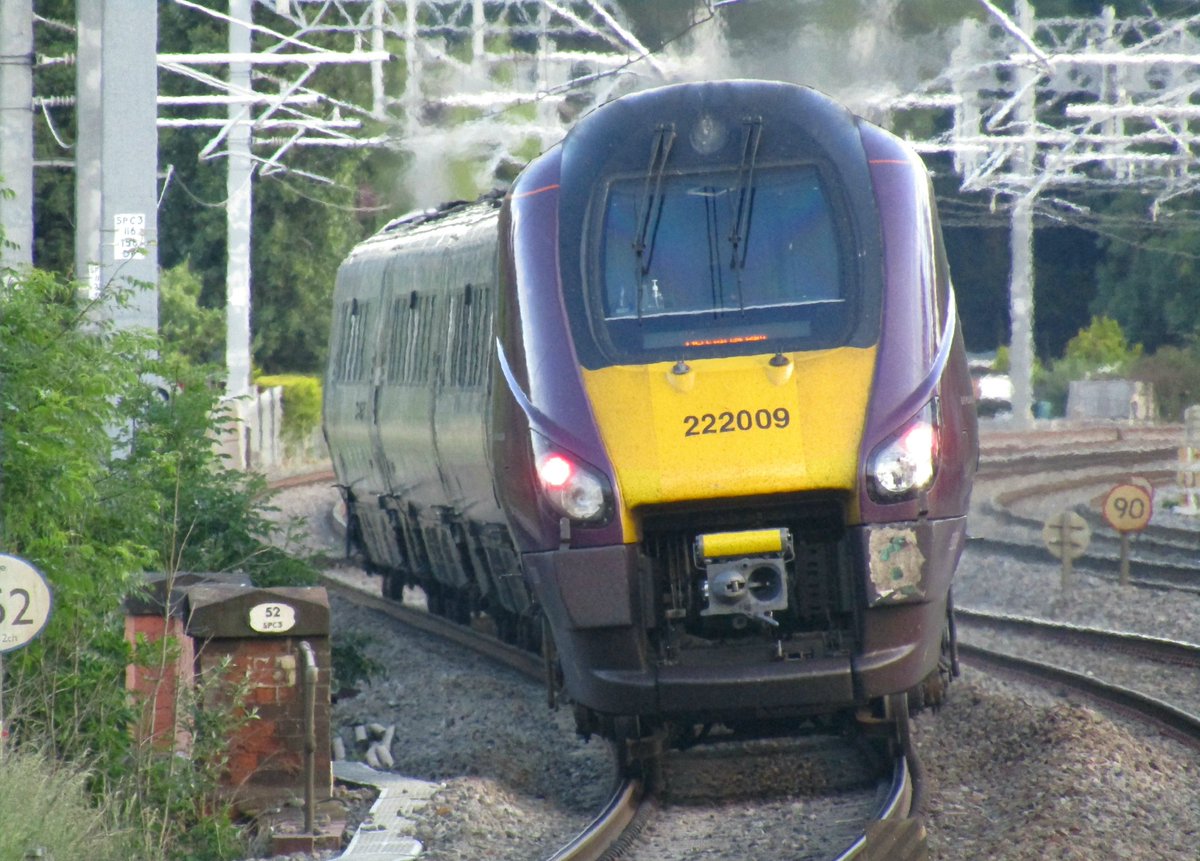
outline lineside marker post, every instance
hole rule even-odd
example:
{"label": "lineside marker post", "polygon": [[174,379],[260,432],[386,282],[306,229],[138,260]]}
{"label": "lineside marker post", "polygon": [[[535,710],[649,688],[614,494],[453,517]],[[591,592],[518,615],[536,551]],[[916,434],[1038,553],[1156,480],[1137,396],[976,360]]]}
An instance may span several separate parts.
{"label": "lineside marker post", "polygon": [[1149,523],[1153,510],[1153,489],[1148,480],[1133,477],[1128,483],[1118,484],[1109,491],[1103,504],[1102,512],[1105,522],[1120,534],[1120,586],[1128,586],[1130,581],[1129,561],[1130,549],[1129,533],[1142,531]]}
{"label": "lineside marker post", "polygon": [[1087,523],[1077,512],[1065,510],[1049,517],[1043,527],[1043,541],[1051,554],[1062,561],[1061,589],[1065,596],[1070,590],[1072,583],[1073,561],[1081,556],[1090,542],[1091,530]]}
{"label": "lineside marker post", "polygon": [[1184,504],[1175,509],[1175,513],[1192,516],[1200,515],[1200,448],[1200,405],[1193,405],[1184,410],[1184,430],[1183,445],[1179,451],[1179,462],[1177,480],[1186,500]]}
{"label": "lineside marker post", "polygon": [[25,646],[40,634],[49,618],[52,605],[52,594],[43,575],[23,559],[7,555],[0,555],[0,761],[3,761],[4,737],[3,683],[4,679],[3,654]]}

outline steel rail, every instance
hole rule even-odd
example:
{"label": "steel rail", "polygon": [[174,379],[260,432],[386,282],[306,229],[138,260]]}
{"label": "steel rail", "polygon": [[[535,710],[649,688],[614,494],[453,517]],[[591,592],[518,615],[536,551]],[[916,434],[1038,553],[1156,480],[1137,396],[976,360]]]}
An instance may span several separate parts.
{"label": "steel rail", "polygon": [[1181,742],[1200,751],[1200,717],[1184,711],[1154,697],[1077,672],[1054,665],[960,642],[958,648],[960,659],[977,667],[1010,674],[1040,684],[1052,683],[1069,687],[1117,711],[1158,726]]}
{"label": "steel rail", "polygon": [[[405,606],[391,599],[369,593],[327,575],[321,575],[322,584],[329,590],[359,605],[381,612],[406,625],[462,646],[507,666],[530,678],[541,679],[545,676],[542,657],[503,642],[487,634],[424,611]],[[649,800],[642,781],[631,777],[622,777],[616,784],[608,801],[592,822],[569,842],[549,857],[546,861],[601,861],[628,833],[639,829],[650,813]]]}
{"label": "steel rail", "polygon": [[[1141,588],[1169,591],[1200,592],[1200,572],[1193,566],[1189,566],[1135,559],[1131,573],[1130,585]],[[999,553],[1014,559],[1035,563],[1051,563],[1055,561],[1043,546],[1029,542],[983,537],[970,537],[966,546],[980,551]],[[1116,581],[1119,576],[1120,563],[1118,558],[1089,556],[1084,555],[1073,562],[1074,571],[1086,571],[1090,574]]]}
{"label": "steel rail", "polygon": [[599,861],[613,854],[619,855],[620,845],[638,832],[655,806],[653,797],[646,794],[644,784],[637,779],[625,779],[618,784],[611,798],[602,812],[581,833],[545,861]]}
{"label": "steel rail", "polygon": [[905,754],[895,757],[891,787],[866,831],[835,857],[832,861],[853,861],[859,859],[887,858],[891,861],[915,861],[926,857],[926,832],[920,817],[912,815],[917,806],[913,802],[921,793],[919,776],[922,772],[914,750],[907,744]]}
{"label": "steel rail", "polygon": [[955,607],[955,618],[960,634],[969,633],[969,628],[963,628],[962,623],[983,625],[997,629],[1029,634],[1045,634],[1075,644],[1098,650],[1113,650],[1128,654],[1136,654],[1147,659],[1189,667],[1200,667],[1200,644],[1134,633],[1110,630],[1061,622],[960,607]]}
{"label": "steel rail", "polygon": [[540,656],[503,642],[490,635],[422,610],[403,605],[397,601],[367,592],[322,573],[320,580],[327,589],[351,600],[358,604],[384,613],[406,625],[462,646],[504,664],[528,677],[539,679],[544,678],[544,667]]}

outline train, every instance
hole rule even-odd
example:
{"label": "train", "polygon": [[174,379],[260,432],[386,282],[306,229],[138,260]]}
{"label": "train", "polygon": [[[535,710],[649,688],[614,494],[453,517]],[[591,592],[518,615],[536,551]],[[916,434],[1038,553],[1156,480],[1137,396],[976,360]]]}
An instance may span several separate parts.
{"label": "train", "polygon": [[488,624],[507,641],[544,653],[550,687],[573,708],[580,733],[619,737],[672,728],[767,726],[849,715],[876,722],[940,703],[956,667],[951,583],[965,542],[969,498],[979,450],[974,397],[929,172],[911,146],[814,89],[775,81],[723,80],[666,85],[618,97],[586,115],[503,190],[398,218],[353,249],[337,271],[322,424],[347,514],[349,539],[392,599],[419,586],[430,611],[466,624]]}

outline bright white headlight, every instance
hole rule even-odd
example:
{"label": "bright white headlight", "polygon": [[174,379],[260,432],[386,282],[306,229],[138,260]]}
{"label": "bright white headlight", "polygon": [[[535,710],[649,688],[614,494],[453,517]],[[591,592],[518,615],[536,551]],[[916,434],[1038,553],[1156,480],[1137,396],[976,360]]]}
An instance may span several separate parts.
{"label": "bright white headlight", "polygon": [[898,433],[874,450],[868,462],[868,474],[871,484],[872,495],[880,501],[895,501],[907,497],[930,486],[936,473],[938,450],[938,438],[931,407],[927,407]]}

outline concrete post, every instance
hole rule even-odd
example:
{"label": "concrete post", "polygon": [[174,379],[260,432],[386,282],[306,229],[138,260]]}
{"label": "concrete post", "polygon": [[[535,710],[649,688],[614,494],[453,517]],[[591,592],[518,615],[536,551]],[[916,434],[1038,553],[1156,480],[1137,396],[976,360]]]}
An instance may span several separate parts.
{"label": "concrete post", "polygon": [[32,0],[4,0],[0,5],[0,189],[7,189],[13,195],[0,194],[0,229],[7,244],[0,244],[0,264],[20,269],[31,266],[33,261],[33,156],[32,91],[33,23]]}
{"label": "concrete post", "polygon": [[[94,315],[122,329],[139,328],[158,331],[157,182],[157,6],[137,0],[77,0],[77,122],[79,131],[76,146],[76,275],[87,282],[89,296],[100,300]],[[119,285],[133,289],[129,302],[123,306],[111,300],[111,289]]]}

